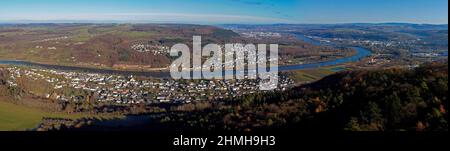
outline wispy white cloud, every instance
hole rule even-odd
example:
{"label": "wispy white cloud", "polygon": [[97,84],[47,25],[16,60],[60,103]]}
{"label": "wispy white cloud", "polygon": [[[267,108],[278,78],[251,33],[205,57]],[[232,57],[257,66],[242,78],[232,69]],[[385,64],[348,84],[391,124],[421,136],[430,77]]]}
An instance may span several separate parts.
{"label": "wispy white cloud", "polygon": [[37,21],[54,20],[110,20],[130,22],[155,22],[178,23],[291,23],[289,20],[276,18],[254,16],[236,15],[210,14],[196,14],[174,13],[84,13],[79,13],[77,14],[36,14],[30,15],[26,14],[8,15],[0,14],[0,20],[35,20]]}

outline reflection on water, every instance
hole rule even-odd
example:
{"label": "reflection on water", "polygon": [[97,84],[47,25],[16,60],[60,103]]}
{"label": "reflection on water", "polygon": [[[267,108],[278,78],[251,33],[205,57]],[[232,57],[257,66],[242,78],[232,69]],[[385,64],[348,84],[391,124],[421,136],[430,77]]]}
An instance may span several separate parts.
{"label": "reflection on water", "polygon": [[321,44],[320,42],[307,37],[305,35],[301,34],[295,34],[295,37],[298,39],[311,44],[316,45],[321,45]]}
{"label": "reflection on water", "polygon": [[278,69],[281,71],[287,71],[296,70],[309,69],[322,67],[329,66],[333,66],[345,63],[356,62],[371,55],[372,54],[371,51],[361,47],[352,47],[356,50],[356,54],[352,56],[338,59],[334,60],[316,63],[306,64],[294,65],[282,66]]}

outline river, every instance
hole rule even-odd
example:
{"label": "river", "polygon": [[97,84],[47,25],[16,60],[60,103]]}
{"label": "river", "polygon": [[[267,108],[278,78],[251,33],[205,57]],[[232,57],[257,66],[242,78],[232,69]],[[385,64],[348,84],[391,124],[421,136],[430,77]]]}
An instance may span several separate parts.
{"label": "river", "polygon": [[364,58],[368,57],[373,54],[372,53],[372,52],[364,48],[360,47],[351,47],[354,48],[356,50],[356,54],[352,56],[338,59],[329,61],[314,63],[306,64],[290,65],[284,66],[280,66],[279,69],[281,71],[286,71],[299,70],[316,68],[329,66],[333,66],[345,63],[355,62],[359,61]]}
{"label": "river", "polygon": [[[157,78],[170,78],[170,73],[167,71],[123,71],[107,69],[99,69],[83,67],[77,67],[57,65],[51,65],[35,63],[30,62],[26,61],[18,61],[0,60],[0,64],[7,65],[31,66],[36,67],[66,71],[75,71],[92,73],[107,74],[123,75],[127,76],[129,75],[150,77]],[[356,50],[356,54],[352,56],[347,57],[334,60],[315,63],[304,64],[292,65],[280,66],[278,71],[291,71],[316,68],[329,66],[333,66],[341,64],[360,61],[362,59],[372,55],[372,53],[370,50],[360,47],[351,47]],[[306,42],[316,45],[321,45],[320,43],[305,36],[300,34],[296,34],[297,38]]]}
{"label": "river", "polygon": [[25,61],[18,61],[4,60],[0,60],[0,64],[7,65],[16,65],[20,66],[37,67],[41,68],[58,70],[65,71],[85,72],[89,73],[108,74],[120,75],[129,76],[129,75],[140,76],[150,77],[157,78],[169,78],[170,76],[169,72],[165,71],[150,71],[146,72],[142,71],[124,71],[108,69],[101,69],[82,67],[65,66],[61,65],[52,65],[36,63]]}

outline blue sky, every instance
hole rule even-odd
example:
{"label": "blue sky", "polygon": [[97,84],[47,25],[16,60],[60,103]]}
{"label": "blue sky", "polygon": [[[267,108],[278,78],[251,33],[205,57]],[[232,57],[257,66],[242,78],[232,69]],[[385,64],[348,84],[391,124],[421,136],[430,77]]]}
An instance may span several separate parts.
{"label": "blue sky", "polygon": [[9,1],[0,1],[0,21],[27,20],[35,20],[39,21],[52,20],[101,20],[131,22],[150,22],[183,23],[218,24],[225,23],[355,23],[372,22],[370,23],[389,22],[398,22],[448,24],[448,0],[11,0]]}

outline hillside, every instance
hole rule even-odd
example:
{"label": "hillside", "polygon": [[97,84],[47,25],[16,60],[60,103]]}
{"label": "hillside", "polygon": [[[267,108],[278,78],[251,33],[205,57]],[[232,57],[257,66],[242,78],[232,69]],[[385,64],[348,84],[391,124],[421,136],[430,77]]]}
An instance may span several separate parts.
{"label": "hillside", "polygon": [[157,120],[161,121],[162,127],[169,125],[176,127],[189,127],[195,130],[200,130],[210,129],[247,131],[272,130],[283,130],[306,131],[314,130],[321,131],[403,131],[448,131],[448,64],[434,63],[414,69],[395,69],[364,71],[350,71],[334,74],[310,85],[295,88],[289,91],[264,94],[254,94],[220,103],[200,102],[171,108],[170,112],[162,115]]}
{"label": "hillside", "polygon": [[448,68],[447,64],[432,64],[412,70],[392,69],[378,71],[366,71],[346,72],[340,73],[327,77],[311,86],[312,94],[319,95],[328,108],[327,115],[323,120],[334,120],[339,119],[341,122],[333,124],[339,127],[349,130],[431,130],[448,130],[448,114],[446,110],[448,109]]}
{"label": "hillside", "polygon": [[280,64],[304,62],[319,62],[346,56],[353,54],[353,50],[318,46],[312,45],[287,36],[277,38],[261,39],[254,39],[241,37],[238,33],[217,27],[201,25],[171,24],[9,24],[7,25],[0,25],[0,59],[5,60],[19,60],[56,65],[77,66],[95,68],[121,69],[138,70],[146,69],[151,70],[168,67],[174,58],[168,56],[170,48],[174,45],[180,43],[191,45],[193,36],[202,36],[202,44],[205,45],[211,43],[221,44],[230,43],[240,43],[269,44],[275,41],[280,45]]}
{"label": "hillside", "polygon": [[128,24],[22,24],[14,25],[0,25],[0,59],[14,59],[30,61],[42,63],[96,67],[122,67],[142,65],[143,67],[152,68],[167,67],[171,62],[168,56],[168,52],[171,46],[176,43],[184,43],[188,44],[192,43],[192,36],[197,35],[203,36],[203,41],[218,42],[238,36],[236,33],[210,26],[192,25],[138,24],[134,25]]}

